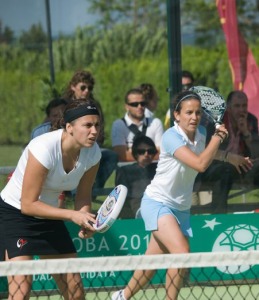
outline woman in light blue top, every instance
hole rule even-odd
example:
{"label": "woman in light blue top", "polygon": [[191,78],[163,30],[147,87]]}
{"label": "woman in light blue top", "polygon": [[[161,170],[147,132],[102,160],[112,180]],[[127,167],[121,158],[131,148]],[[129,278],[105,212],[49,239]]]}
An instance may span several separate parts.
{"label": "woman in light blue top", "polygon": [[[199,125],[202,113],[201,100],[197,94],[189,91],[183,91],[176,97],[174,105],[174,117],[175,121],[174,126],[168,129],[163,135],[160,149],[161,149],[155,177],[147,188],[142,199],[141,208],[141,213],[145,223],[146,230],[151,231],[151,238],[146,253],[147,255],[173,253],[189,253],[189,248],[188,237],[192,237],[192,230],[190,224],[190,212],[193,184],[196,176],[198,172],[204,172],[208,167],[213,159],[220,159],[221,155],[218,151],[220,143],[227,137],[228,133],[224,125],[221,125],[216,131],[207,147],[205,149],[206,133],[206,128]],[[117,300],[129,299],[141,289],[152,277],[155,271],[151,270],[141,271],[135,271],[132,278],[124,290],[117,291],[113,294],[112,299]],[[178,293],[185,270],[172,269],[168,269],[166,279],[166,299],[170,300],[177,299]],[[242,158],[245,165],[251,163],[244,158]]]}

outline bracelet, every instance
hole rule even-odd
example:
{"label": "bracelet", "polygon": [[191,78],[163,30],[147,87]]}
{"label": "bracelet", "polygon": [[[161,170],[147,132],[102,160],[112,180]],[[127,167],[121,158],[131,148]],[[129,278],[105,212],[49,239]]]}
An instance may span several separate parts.
{"label": "bracelet", "polygon": [[216,136],[220,138],[220,142],[221,144],[224,140],[224,138],[217,132],[213,134],[215,135],[213,136]]}

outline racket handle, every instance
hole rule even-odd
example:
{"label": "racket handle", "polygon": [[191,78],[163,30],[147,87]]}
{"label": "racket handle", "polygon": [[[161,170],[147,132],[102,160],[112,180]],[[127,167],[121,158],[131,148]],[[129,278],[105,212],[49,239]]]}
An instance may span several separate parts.
{"label": "racket handle", "polygon": [[[88,221],[88,222],[93,228],[94,223],[92,221]],[[97,213],[95,216],[96,219],[97,215]]]}

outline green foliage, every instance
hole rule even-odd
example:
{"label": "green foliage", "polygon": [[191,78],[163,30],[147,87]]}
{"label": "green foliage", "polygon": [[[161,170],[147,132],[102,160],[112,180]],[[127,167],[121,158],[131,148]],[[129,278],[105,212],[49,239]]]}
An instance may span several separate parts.
{"label": "green foliage", "polygon": [[104,29],[111,29],[119,23],[129,24],[134,27],[135,32],[143,26],[148,26],[151,31],[155,32],[159,26],[166,28],[166,2],[158,0],[140,0],[136,1],[128,0],[120,1],[122,0],[92,0],[91,2],[90,11],[94,12],[100,15],[101,17],[99,22],[99,26]]}
{"label": "green foliage", "polygon": [[123,24],[124,25],[117,25],[111,30],[104,32],[100,39],[97,43],[93,55],[93,62],[104,63],[108,62],[112,63],[118,60],[125,59],[129,59],[129,60],[147,56],[148,55],[154,55],[159,52],[166,46],[167,40],[166,33],[164,29],[158,29],[155,35],[151,35],[147,27],[142,28],[135,33],[134,27]]}
{"label": "green foliage", "polygon": [[31,130],[35,125],[42,121],[39,111],[39,105],[42,99],[39,92],[41,89],[41,81],[38,75],[27,73],[25,77],[24,72],[18,71],[14,72],[7,70],[0,72],[0,78],[1,86],[0,84],[1,104],[0,108],[1,118],[1,128],[5,129],[1,131],[0,138],[0,144],[17,143],[23,144],[28,141]]}
{"label": "green foliage", "polygon": [[83,28],[77,28],[75,35],[69,38],[66,37],[62,37],[57,40],[53,42],[53,51],[56,71],[75,70],[80,69],[86,66],[90,66],[93,61],[93,54],[95,51],[96,45],[100,37],[100,33],[92,28],[94,27],[87,27]]}
{"label": "green foliage", "polygon": [[[110,134],[112,123],[115,119],[120,118],[124,115],[124,96],[128,89],[135,87],[142,83],[152,83],[157,90],[160,100],[156,114],[162,121],[169,106],[169,95],[166,91],[169,85],[168,80],[169,71],[168,64],[168,50],[166,30],[160,27],[154,32],[144,25],[136,31],[133,25],[119,24],[108,30],[100,30],[92,27],[78,28],[73,36],[69,37],[62,36],[53,42],[53,47],[55,74],[55,83],[51,84],[49,77],[49,56],[46,47],[43,51],[24,49],[21,44],[9,45],[4,44],[0,45],[0,88],[1,102],[0,111],[1,115],[0,126],[5,129],[0,132],[0,140],[2,144],[12,143],[21,144],[28,142],[32,129],[44,120],[44,108],[53,97],[61,95],[74,72],[80,69],[92,71],[96,81],[94,93],[102,105],[105,116],[105,131],[106,137],[105,146],[111,146]],[[182,68],[193,72],[197,84],[210,86],[218,89],[225,97],[232,88],[231,77],[225,45],[223,41],[213,48],[182,45]],[[252,43],[251,47],[256,58],[259,59],[259,47]]]}
{"label": "green foliage", "polygon": [[7,26],[3,26],[1,19],[0,22],[0,44],[9,44],[13,41],[14,37],[14,33],[12,29],[11,28]]}
{"label": "green foliage", "polygon": [[19,40],[21,44],[24,49],[34,51],[41,52],[45,50],[47,43],[47,36],[43,29],[41,24],[40,23],[38,24],[33,24],[30,29],[29,31],[24,31],[20,37]]}
{"label": "green foliage", "polygon": [[95,89],[95,93],[102,106],[105,116],[105,133],[106,139],[105,143],[107,146],[111,146],[110,134],[112,122],[117,119],[123,117],[125,113],[124,98],[125,94],[130,88],[135,87],[145,82],[152,83],[158,91],[160,99],[158,110],[155,114],[163,119],[168,106],[169,101],[166,89],[168,86],[168,67],[167,56],[165,54],[159,54],[155,56],[132,60],[124,60],[118,61],[112,64],[102,64],[96,67],[94,74],[96,79],[98,78]]}
{"label": "green foliage", "polygon": [[[194,30],[196,38],[195,41],[196,45],[209,47],[210,48],[224,42],[224,37],[219,19],[219,17],[215,0],[181,0],[181,18],[183,27],[191,28]],[[245,38],[250,42],[254,42],[259,33],[259,28],[258,9],[259,11],[258,1],[252,0],[248,1],[244,0],[237,0],[236,3],[239,27]],[[225,0],[229,2],[233,0]]]}
{"label": "green foliage", "polygon": [[[27,142],[30,136],[31,130],[43,120],[44,116],[43,108],[47,105],[48,101],[54,97],[56,92],[61,94],[73,74],[78,69],[69,68],[65,71],[61,70],[56,73],[56,81],[54,87],[50,84],[47,64],[42,64],[39,68],[43,72],[36,72],[37,67],[32,68],[34,64],[24,64],[27,57],[29,62],[34,60],[34,56],[30,57],[25,51],[19,58],[22,68],[14,70],[2,69],[0,73],[0,90],[2,101],[0,108],[1,117],[0,126],[5,129],[0,132],[0,141],[2,144],[11,143],[18,143],[22,144]],[[124,107],[124,96],[127,90],[144,82],[148,82],[153,84],[157,90],[160,99],[156,115],[163,120],[169,104],[169,95],[166,91],[168,85],[168,59],[167,48],[165,47],[158,52],[143,56],[129,59],[126,57],[118,58],[112,63],[107,59],[99,63],[95,61],[90,65],[81,66],[81,68],[90,70],[96,79],[95,94],[97,98],[101,103],[105,114],[105,122],[106,146],[111,146],[110,135],[111,125],[114,120],[123,116],[125,112]],[[197,84],[207,85],[218,89],[225,97],[232,88],[231,76],[229,68],[225,45],[222,44],[213,50],[191,46],[183,47],[182,54],[182,67],[191,71],[195,76]],[[42,62],[47,61],[46,55],[41,53],[40,60]],[[20,65],[17,61],[18,57],[12,61],[14,66]],[[258,47],[253,46],[256,55],[258,53]],[[11,61],[5,65],[12,67]]]}

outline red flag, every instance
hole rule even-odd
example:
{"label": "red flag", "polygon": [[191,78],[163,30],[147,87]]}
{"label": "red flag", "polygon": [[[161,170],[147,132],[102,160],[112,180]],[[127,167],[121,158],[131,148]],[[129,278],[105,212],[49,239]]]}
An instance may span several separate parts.
{"label": "red flag", "polygon": [[248,110],[257,116],[259,120],[259,70],[256,63],[252,53],[243,37],[240,32],[238,28],[237,18],[236,11],[236,0],[216,0],[216,2],[220,18],[220,20],[225,36],[228,53],[229,60],[232,76],[233,86],[234,90],[243,90],[247,95],[249,100],[248,103]]}

